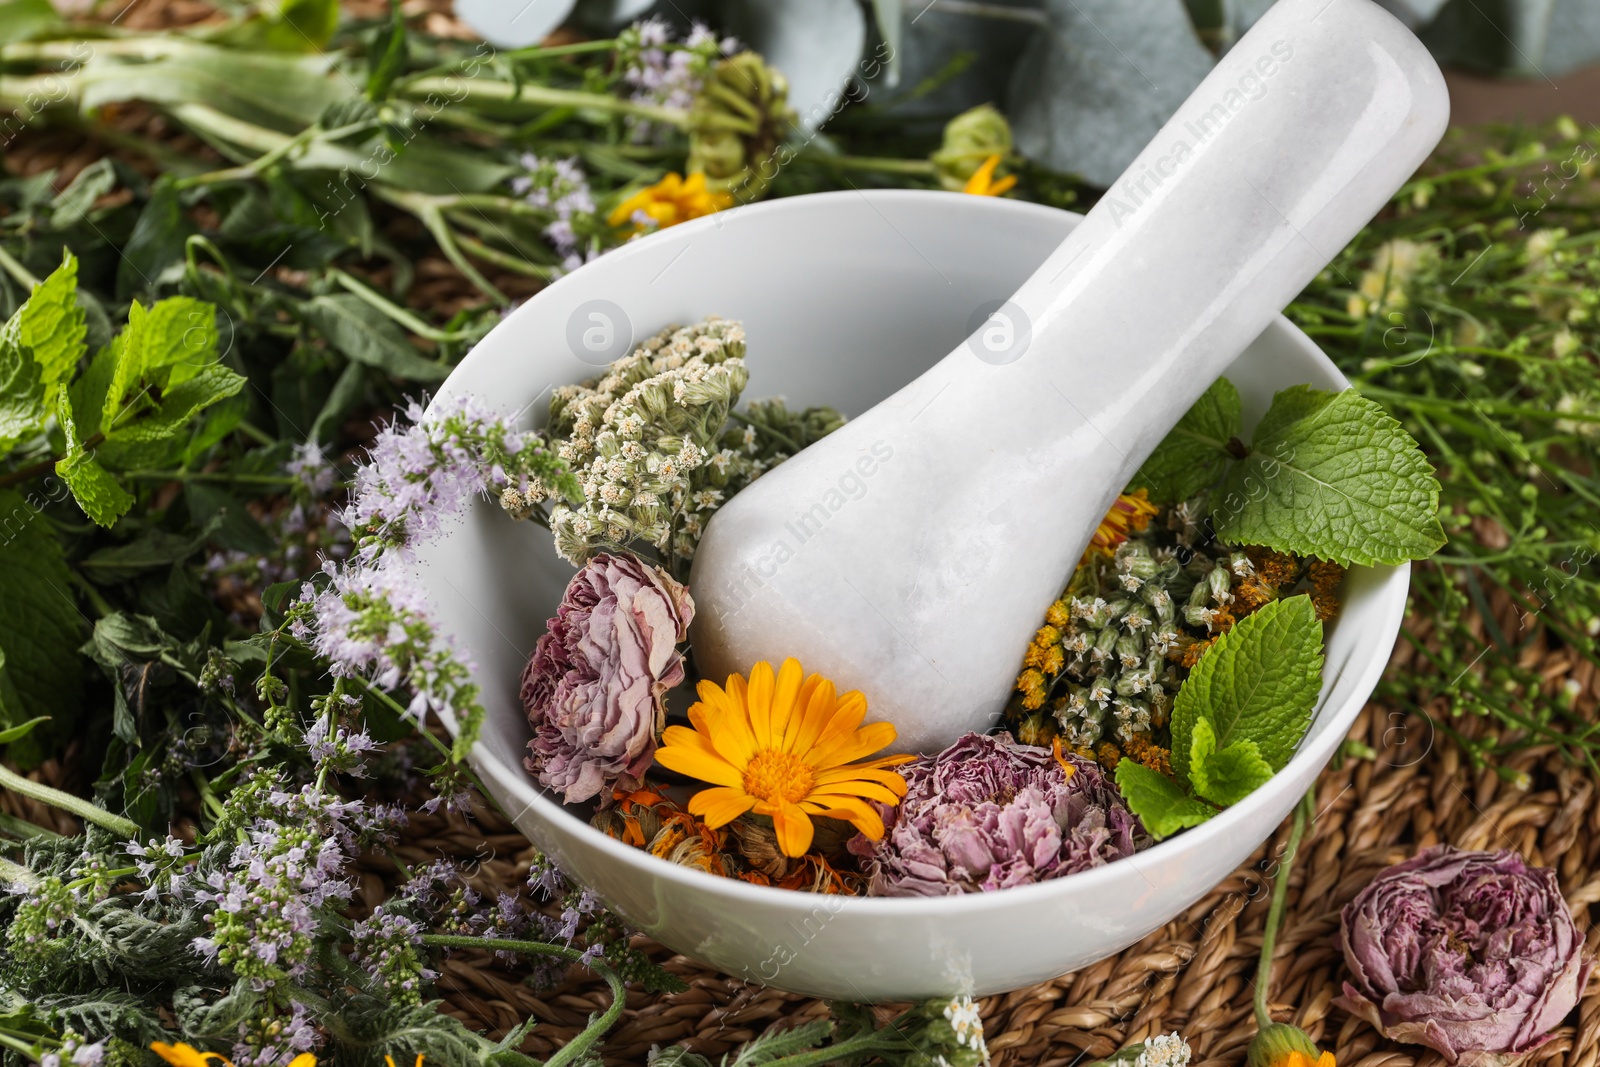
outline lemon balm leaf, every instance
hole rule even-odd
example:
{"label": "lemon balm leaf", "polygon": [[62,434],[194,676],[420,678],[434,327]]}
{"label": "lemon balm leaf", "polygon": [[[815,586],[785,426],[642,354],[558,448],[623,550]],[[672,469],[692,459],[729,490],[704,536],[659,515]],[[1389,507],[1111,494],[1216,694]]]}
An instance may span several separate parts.
{"label": "lemon balm leaf", "polygon": [[1212,519],[1219,539],[1236,544],[1255,544],[1305,556],[1316,556],[1346,565],[1395,564],[1432,555],[1446,540],[1437,515],[1440,485],[1419,446],[1383,408],[1353,390],[1332,392],[1301,385],[1279,392],[1257,429],[1249,456],[1229,468],[1211,497]]}
{"label": "lemon balm leaf", "polygon": [[1206,821],[1215,814],[1217,809],[1202,801],[1186,795],[1180,786],[1170,778],[1131,759],[1124,758],[1118,763],[1115,776],[1120,791],[1130,810],[1139,817],[1146,829],[1158,840]]}
{"label": "lemon balm leaf", "polygon": [[1215,749],[1224,750],[1238,741],[1251,741],[1260,757],[1273,771],[1282,770],[1303,737],[1321,687],[1323,629],[1308,595],[1299,595],[1270,603],[1241,620],[1204,653],[1179,690],[1172,713],[1172,766],[1179,783],[1197,785],[1191,763],[1199,720],[1205,719]]}
{"label": "lemon balm leaf", "polygon": [[1163,505],[1177,503],[1216,483],[1235,459],[1228,451],[1228,443],[1239,436],[1242,428],[1240,396],[1236,388],[1227,378],[1218,378],[1166,436],[1133,477],[1130,488],[1145,488],[1153,502]]}

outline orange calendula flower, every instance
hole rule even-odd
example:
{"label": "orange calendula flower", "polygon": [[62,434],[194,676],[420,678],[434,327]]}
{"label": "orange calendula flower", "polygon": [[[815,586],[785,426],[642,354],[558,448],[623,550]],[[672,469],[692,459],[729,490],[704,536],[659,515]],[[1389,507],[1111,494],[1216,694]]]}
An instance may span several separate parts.
{"label": "orange calendula flower", "polygon": [[662,767],[714,784],[691,797],[687,809],[715,829],[748,812],[772,817],[780,850],[789,857],[803,856],[813,841],[813,815],[846,820],[874,841],[883,837],[884,823],[868,800],[896,805],[907,790],[903,777],[887,768],[911,760],[911,755],[889,756],[855,763],[895,741],[894,725],[884,722],[861,725],[867,713],[867,701],[858,690],[836,695],[834,683],[816,674],[805,677],[798,661],[790,657],[775,673],[770,663],[761,662],[752,667],[748,684],[741,674],[730,675],[725,688],[705,679],[698,684],[699,701],[688,710],[692,727],[668,726],[654,758]]}
{"label": "orange calendula flower", "polygon": [[1017,183],[1016,176],[1006,176],[995,180],[994,174],[1001,161],[1000,154],[991,154],[978,168],[967,181],[963,190],[967,194],[986,196],[998,196],[1012,189]]}
{"label": "orange calendula flower", "polygon": [[[704,173],[696,172],[684,178],[675,173],[669,173],[660,181],[639,191],[619,204],[607,218],[611,226],[625,226],[640,212],[654,222],[655,228],[662,229],[734,206],[734,198],[729,194],[708,189]],[[648,228],[635,222],[633,229],[639,231]]]}
{"label": "orange calendula flower", "polygon": [[1337,1067],[1333,1052],[1319,1050],[1304,1032],[1289,1024],[1269,1023],[1260,1029],[1247,1050],[1247,1067]]}
{"label": "orange calendula flower", "polygon": [[1130,532],[1139,532],[1147,528],[1151,518],[1158,513],[1158,507],[1149,501],[1146,489],[1139,489],[1131,493],[1120,494],[1092,537],[1086,554],[1095,552],[1109,557],[1118,545],[1127,540]]}

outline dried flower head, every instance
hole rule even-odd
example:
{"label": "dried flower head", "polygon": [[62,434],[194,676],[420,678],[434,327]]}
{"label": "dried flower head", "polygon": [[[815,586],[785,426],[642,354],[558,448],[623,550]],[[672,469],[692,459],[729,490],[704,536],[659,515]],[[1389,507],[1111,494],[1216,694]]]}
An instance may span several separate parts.
{"label": "dried flower head", "polygon": [[1098,767],[1079,756],[1019,745],[1006,733],[990,736],[971,732],[937,755],[917,758],[903,769],[908,791],[897,809],[881,808],[887,832],[878,843],[857,837],[849,846],[870,876],[869,892],[876,896],[933,896],[992,890],[1065,876],[1128,856],[1151,843],[1148,834]]}
{"label": "dried flower head", "polygon": [[522,678],[521,696],[535,737],[529,742],[528,769],[568,803],[609,796],[612,788],[637,789],[655,753],[655,739],[664,722],[666,692],[684,680],[684,666],[676,645],[684,640],[695,609],[686,589],[660,570],[631,557],[600,554],[589,561],[570,582],[556,614],[538,641]]}
{"label": "dried flower head", "polygon": [[1338,1003],[1369,1021],[1391,1039],[1433,1047],[1450,1062],[1503,1066],[1520,1061],[1545,1041],[1576,1004],[1593,964],[1551,868],[1531,868],[1514,851],[1474,852],[1439,845],[1380,873],[1341,913],[1341,939],[1350,978]]}

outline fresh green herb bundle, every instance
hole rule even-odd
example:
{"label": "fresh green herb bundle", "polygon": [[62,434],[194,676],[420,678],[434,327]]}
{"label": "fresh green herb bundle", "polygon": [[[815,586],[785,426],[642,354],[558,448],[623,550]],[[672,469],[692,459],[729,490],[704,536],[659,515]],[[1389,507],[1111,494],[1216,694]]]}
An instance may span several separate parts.
{"label": "fresh green herb bundle", "polygon": [[[1548,651],[1574,665],[1595,664],[1600,633],[1600,534],[1594,522],[1600,500],[1600,379],[1595,312],[1600,302],[1600,231],[1595,230],[1597,135],[1565,120],[1548,129],[1454,130],[1432,162],[1289,309],[1289,315],[1323,346],[1363,395],[1383,405],[1419,443],[1437,470],[1441,488],[1438,518],[1452,538],[1449,547],[1412,571],[1412,614],[1401,637],[1410,651],[1380,685],[1379,698],[1426,718],[1437,731],[1453,735],[1472,759],[1494,765],[1519,748],[1553,743],[1597,774],[1594,699],[1577,680],[1544,676],[1528,654]],[[1465,738],[1452,725],[1460,716],[1482,716],[1490,727]]]}

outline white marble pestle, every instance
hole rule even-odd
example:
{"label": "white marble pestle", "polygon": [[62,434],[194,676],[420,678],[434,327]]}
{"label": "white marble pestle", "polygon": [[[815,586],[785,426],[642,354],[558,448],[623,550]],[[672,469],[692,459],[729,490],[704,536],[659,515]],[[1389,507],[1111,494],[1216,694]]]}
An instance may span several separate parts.
{"label": "white marble pestle", "polygon": [[[691,640],[700,672],[713,680],[788,656],[869,698],[870,717],[895,723],[901,751],[936,752],[966,731],[991,728],[1004,707],[1026,646],[1121,487],[1196,398],[1386,202],[1434,147],[1448,124],[1448,98],[1441,73],[1420,41],[1370,0],[1280,0],[1230,51],[1057,251],[968,341],[897,393],[753,483],[716,514],[698,548],[690,584],[698,608]],[[840,492],[841,481],[868,489],[855,500]]]}

